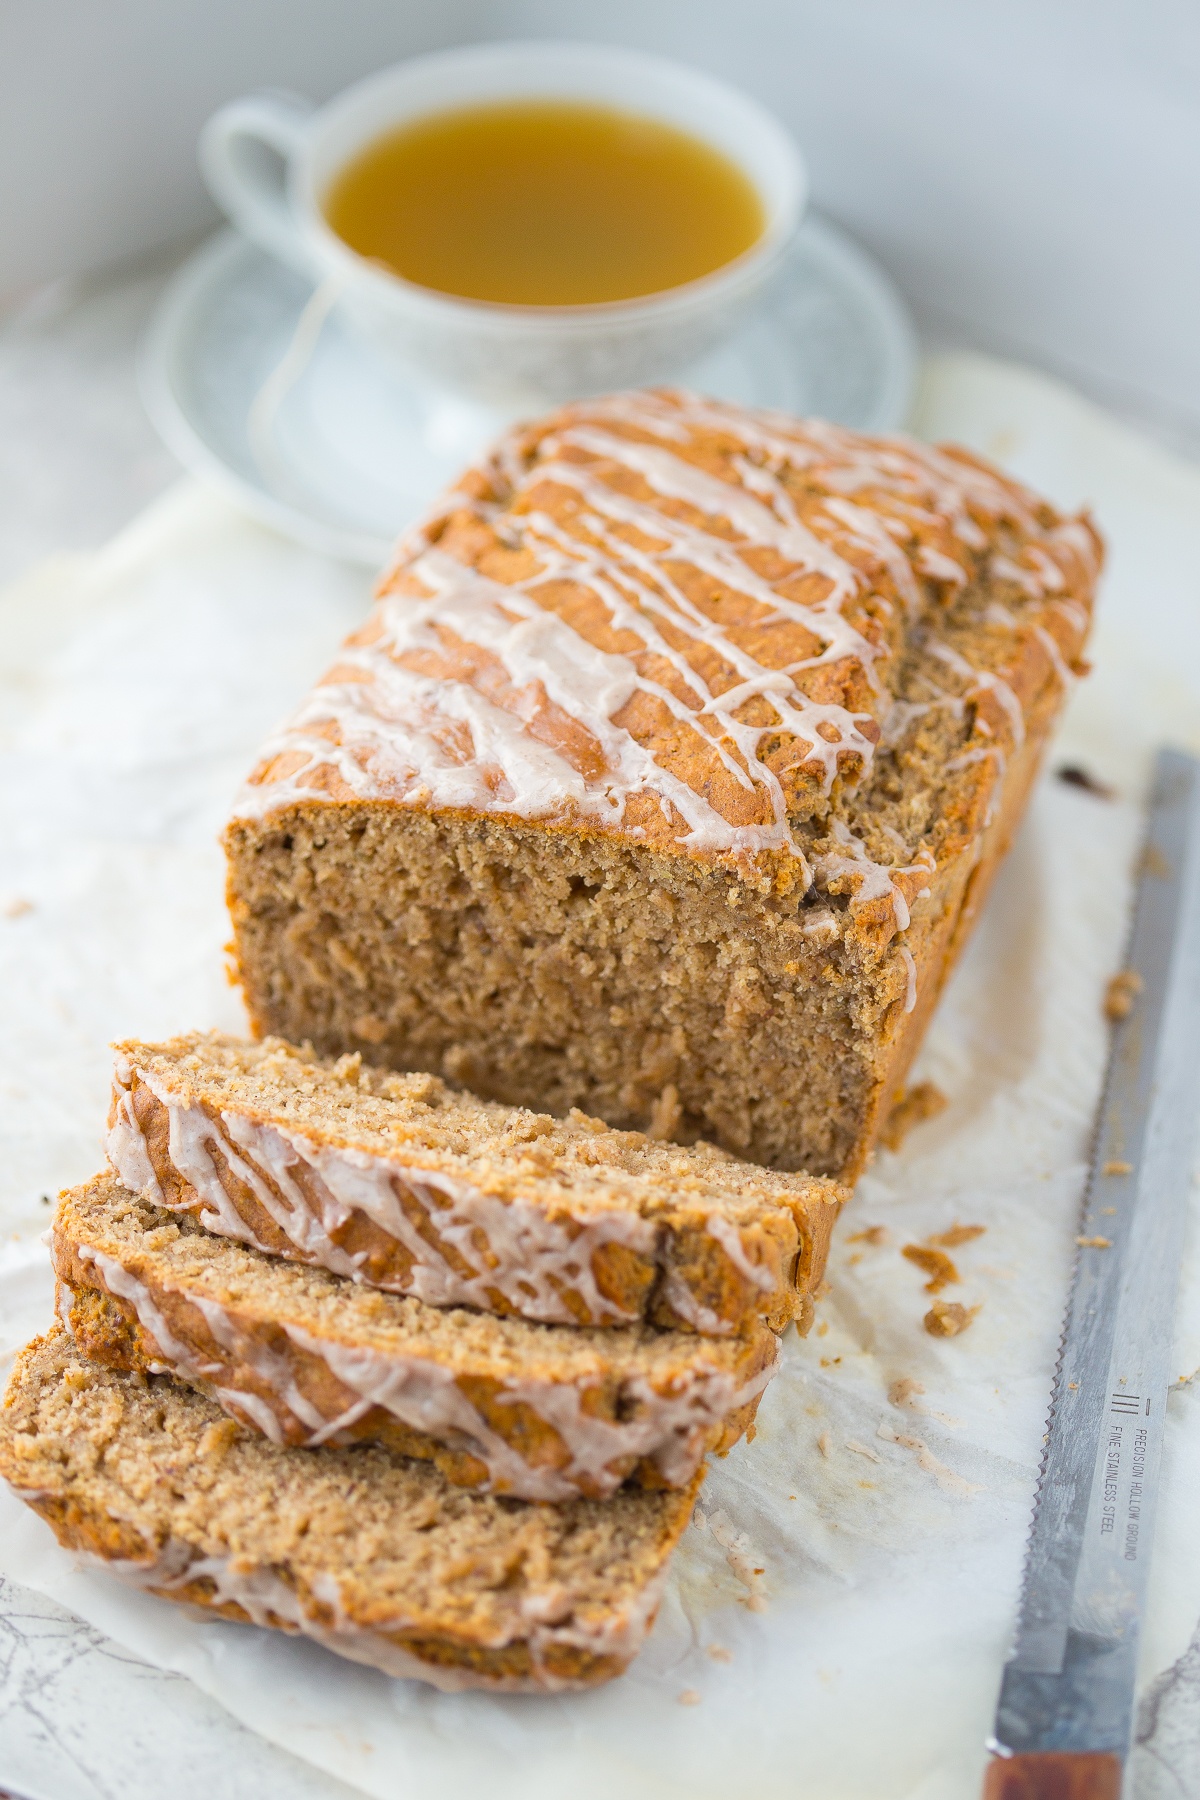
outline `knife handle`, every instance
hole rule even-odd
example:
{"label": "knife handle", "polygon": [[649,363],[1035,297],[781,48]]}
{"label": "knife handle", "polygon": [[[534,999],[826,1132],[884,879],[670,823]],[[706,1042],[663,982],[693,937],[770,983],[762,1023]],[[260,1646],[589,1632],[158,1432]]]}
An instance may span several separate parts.
{"label": "knife handle", "polygon": [[986,1771],[982,1800],[1121,1800],[1123,1772],[1122,1759],[1115,1754],[1100,1752],[1040,1752],[992,1758]]}

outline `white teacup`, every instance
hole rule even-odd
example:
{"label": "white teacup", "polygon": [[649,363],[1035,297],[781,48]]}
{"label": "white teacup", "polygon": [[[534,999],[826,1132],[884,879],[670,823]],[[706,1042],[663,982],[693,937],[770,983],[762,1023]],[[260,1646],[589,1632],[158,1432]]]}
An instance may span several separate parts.
{"label": "white teacup", "polygon": [[[249,96],[224,106],[205,126],[200,143],[201,166],[211,192],[236,225],[261,246],[318,282],[330,282],[359,331],[414,379],[506,411],[668,379],[733,331],[778,266],[796,232],[808,194],[805,165],[792,139],[764,109],[731,87],[688,68],[630,51],[585,45],[518,42],[447,51],[410,60],[358,83],[317,111],[299,99],[270,94]],[[766,226],[748,251],[700,279],[644,297],[595,305],[519,306],[463,299],[420,286],[357,254],[331,229],[321,203],[337,174],[367,144],[408,121],[461,106],[537,96],[608,104],[671,124],[716,147],[745,172],[761,197]]]}

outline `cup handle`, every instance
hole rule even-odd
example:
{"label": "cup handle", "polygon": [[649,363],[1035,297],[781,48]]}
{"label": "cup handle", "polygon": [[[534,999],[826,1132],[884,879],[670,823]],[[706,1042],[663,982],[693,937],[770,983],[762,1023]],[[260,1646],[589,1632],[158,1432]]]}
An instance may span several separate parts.
{"label": "cup handle", "polygon": [[207,121],[199,139],[199,161],[204,180],[214,198],[237,227],[268,252],[311,279],[315,271],[293,211],[287,187],[288,164],[301,145],[313,111],[312,103],[290,94],[266,93],[245,96],[224,106]]}

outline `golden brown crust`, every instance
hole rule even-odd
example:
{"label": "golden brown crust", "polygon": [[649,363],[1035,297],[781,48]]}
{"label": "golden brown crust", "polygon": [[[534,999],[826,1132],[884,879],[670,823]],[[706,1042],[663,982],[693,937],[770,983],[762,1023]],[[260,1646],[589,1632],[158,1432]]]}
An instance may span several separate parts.
{"label": "golden brown crust", "polygon": [[[1069,519],[968,452],[871,438],[668,395],[583,403],[515,436],[402,551],[373,618],[261,767],[226,838],[238,964],[254,1026],[400,1067],[436,1067],[490,1095],[563,1111],[575,1104],[622,1127],[667,1117],[683,1142],[701,1134],[754,1161],[855,1179],[1013,830],[1087,636],[1101,545],[1087,518]],[[573,801],[543,805],[519,771],[536,742],[577,771]],[[539,647],[520,665],[498,620],[506,606]],[[604,711],[615,664],[588,662],[596,651],[630,669],[624,705]],[[595,692],[564,680],[573,644]],[[610,776],[622,804],[607,810],[601,789]]]}

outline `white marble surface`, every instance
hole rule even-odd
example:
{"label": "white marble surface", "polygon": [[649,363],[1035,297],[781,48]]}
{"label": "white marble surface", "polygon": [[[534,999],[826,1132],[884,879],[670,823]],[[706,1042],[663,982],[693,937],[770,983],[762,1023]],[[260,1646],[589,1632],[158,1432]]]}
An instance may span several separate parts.
{"label": "white marble surface", "polygon": [[243,1726],[184,1677],[145,1664],[42,1595],[0,1579],[0,1781],[27,1800],[166,1800],[316,1800],[349,1800],[353,1790],[292,1757]]}
{"label": "white marble surface", "polygon": [[[0,1785],[31,1800],[155,1799],[207,1795],[336,1796],[350,1790],[239,1724],[186,1678],[141,1662],[48,1599],[5,1580],[0,1583]],[[12,574],[50,554],[99,544],[176,473],[140,418],[132,383],[132,343],[162,272],[153,270],[79,290],[60,289],[0,333],[0,569]],[[1173,1644],[1174,1664],[1150,1684],[1143,1701],[1134,1785],[1137,1800],[1184,1800],[1200,1790],[1200,1635],[1191,1638],[1168,1592],[1160,1597],[1159,1642]],[[1038,460],[1062,466],[1064,446],[1085,419],[1065,400],[1058,413],[1042,411],[1043,436],[1025,441],[1008,429],[1002,404],[993,420],[982,388],[978,415],[961,429],[1038,478]],[[1147,494],[1154,494],[1171,472],[1148,450],[1142,475]],[[948,390],[935,379],[926,391],[926,420],[946,413]],[[1186,1508],[1169,1516],[1168,1550],[1176,1552],[1189,1525]],[[1096,428],[1070,465],[1090,480],[1087,450],[1104,437]],[[1137,487],[1138,451],[1125,448],[1124,493]],[[1024,418],[1017,381],[1008,386],[1014,420]],[[14,1144],[18,1164],[36,1146],[31,1142]],[[25,590],[33,608],[40,590],[36,582]],[[422,1784],[404,1790],[420,1800]]]}

